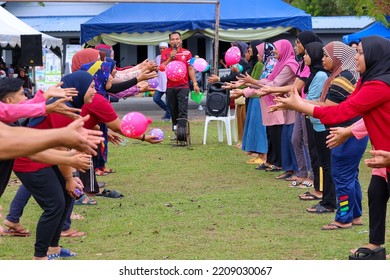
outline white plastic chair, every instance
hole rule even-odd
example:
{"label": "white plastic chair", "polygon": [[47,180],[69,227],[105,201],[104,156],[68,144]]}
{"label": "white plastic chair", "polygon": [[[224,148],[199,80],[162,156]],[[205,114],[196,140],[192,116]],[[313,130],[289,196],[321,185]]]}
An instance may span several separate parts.
{"label": "white plastic chair", "polygon": [[232,138],[233,136],[235,142],[237,142],[237,130],[236,117],[237,105],[232,116],[231,112],[230,107],[228,109],[227,116],[218,116],[220,117],[212,116],[206,116],[205,125],[204,131],[203,144],[206,145],[208,126],[211,121],[217,121],[217,125],[218,137],[219,142],[223,142],[223,125],[225,126],[227,142],[228,145],[232,145]]}

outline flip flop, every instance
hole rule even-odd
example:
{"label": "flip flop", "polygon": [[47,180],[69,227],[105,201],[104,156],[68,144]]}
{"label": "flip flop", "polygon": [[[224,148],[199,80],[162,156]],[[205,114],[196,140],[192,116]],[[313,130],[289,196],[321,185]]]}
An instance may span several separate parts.
{"label": "flip flop", "polygon": [[1,234],[3,236],[7,236],[24,237],[28,237],[32,234],[29,231],[23,228],[18,229],[18,230],[10,228],[9,229],[5,229]]}
{"label": "flip flop", "polygon": [[319,214],[334,213],[334,209],[330,209],[326,208],[323,206],[319,204],[317,204],[313,206],[306,209],[306,211],[310,213]]}
{"label": "flip flop", "polygon": [[87,196],[88,195],[83,194],[80,198],[75,201],[74,205],[97,205],[97,201]]}
{"label": "flip flop", "polygon": [[96,194],[96,196],[101,196],[109,198],[120,198],[124,197],[121,193],[114,190],[109,190],[105,189],[100,193]]}
{"label": "flip flop", "polygon": [[56,258],[64,258],[73,257],[77,256],[77,253],[70,252],[72,251],[68,249],[61,248],[60,253],[52,254],[48,254],[47,256],[49,260],[52,260]]}
{"label": "flip flop", "polygon": [[61,232],[61,237],[81,237],[86,236],[86,233],[84,232],[82,232],[71,229],[69,232],[65,233],[66,232]]}
{"label": "flip flop", "polygon": [[348,226],[341,226],[337,224],[333,223],[331,223],[326,225],[322,227],[321,226],[321,230],[335,230],[344,229],[348,229],[352,227],[352,225]]}
{"label": "flip flop", "polygon": [[300,200],[309,201],[317,200],[321,200],[322,198],[323,197],[319,197],[309,192],[310,193],[306,193],[302,196],[299,196]]}
{"label": "flip flop", "polygon": [[290,182],[289,187],[297,187],[302,183],[300,181],[296,180],[295,181],[291,181],[291,184]]}

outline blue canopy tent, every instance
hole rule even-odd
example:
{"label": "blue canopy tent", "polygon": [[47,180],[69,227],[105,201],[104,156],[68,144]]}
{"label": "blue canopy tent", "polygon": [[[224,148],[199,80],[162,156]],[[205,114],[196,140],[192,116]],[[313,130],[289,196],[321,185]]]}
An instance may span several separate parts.
{"label": "blue canopy tent", "polygon": [[[215,5],[211,4],[155,3],[120,3],[107,10],[81,25],[81,43],[87,43],[91,45],[95,45],[101,42],[112,45],[118,42],[137,45],[156,45],[167,38],[169,33],[173,31],[181,31],[184,40],[196,32],[199,32],[214,39],[214,30],[216,22]],[[303,11],[292,6],[282,1],[276,0],[271,1],[265,0],[243,0],[239,2],[231,0],[220,0],[219,32],[219,40],[226,41],[235,41],[240,40],[247,41],[255,39],[266,39],[280,34],[294,28],[302,31],[312,29],[311,16]]]}
{"label": "blue canopy tent", "polygon": [[[353,41],[359,42],[360,39],[367,36],[374,35],[379,35],[384,37],[390,39],[390,28],[388,28],[382,23],[378,21],[377,21],[368,27],[358,32],[352,34],[346,35],[343,36],[342,41],[346,44],[348,44]],[[390,16],[385,18],[389,21],[390,20]]]}

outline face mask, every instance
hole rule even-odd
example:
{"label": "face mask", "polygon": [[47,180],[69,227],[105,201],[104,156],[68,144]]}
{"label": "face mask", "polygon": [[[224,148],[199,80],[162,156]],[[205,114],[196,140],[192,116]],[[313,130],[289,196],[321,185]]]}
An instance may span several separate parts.
{"label": "face mask", "polygon": [[0,77],[1,79],[6,77],[6,75],[0,75]]}
{"label": "face mask", "polygon": [[18,74],[13,74],[13,78],[17,78],[18,76]]}

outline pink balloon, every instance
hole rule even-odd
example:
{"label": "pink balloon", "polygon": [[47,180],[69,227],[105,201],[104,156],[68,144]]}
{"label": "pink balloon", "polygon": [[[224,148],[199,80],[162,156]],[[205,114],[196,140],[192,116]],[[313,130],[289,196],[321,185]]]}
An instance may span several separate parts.
{"label": "pink balloon", "polygon": [[157,128],[155,128],[150,131],[150,135],[158,137],[155,139],[159,140],[163,140],[164,138],[164,133],[161,129]]}
{"label": "pink balloon", "polygon": [[120,128],[123,134],[124,135],[128,137],[136,137],[141,135],[144,134],[147,129],[148,125],[152,123],[152,119],[147,119],[142,113],[138,112],[130,112],[123,117],[120,126]]}
{"label": "pink balloon", "polygon": [[174,81],[178,81],[182,80],[186,77],[187,73],[187,65],[184,63],[180,61],[172,61],[166,65],[166,67],[165,71],[168,79]]}
{"label": "pink balloon", "polygon": [[209,65],[205,59],[201,58],[197,58],[194,62],[193,65],[194,69],[199,72],[204,72],[202,71],[206,70],[207,66]]}
{"label": "pink balloon", "polygon": [[225,61],[228,66],[234,65],[235,64],[239,62],[241,57],[241,53],[239,48],[235,46],[231,47],[230,47],[225,54]]}
{"label": "pink balloon", "polygon": [[157,87],[159,83],[159,81],[157,77],[149,80],[148,79],[149,86],[152,88],[157,88]]}

